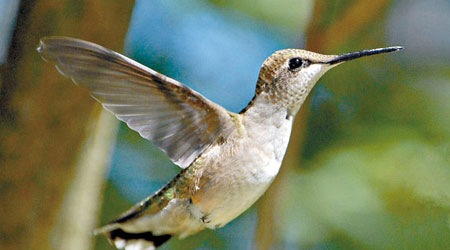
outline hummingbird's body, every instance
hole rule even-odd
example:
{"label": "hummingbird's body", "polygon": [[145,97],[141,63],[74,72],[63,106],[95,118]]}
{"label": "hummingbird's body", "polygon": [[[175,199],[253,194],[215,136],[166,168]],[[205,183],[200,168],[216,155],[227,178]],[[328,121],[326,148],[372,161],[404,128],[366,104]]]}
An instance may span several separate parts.
{"label": "hummingbird's body", "polygon": [[123,56],[97,45],[76,39],[55,37],[42,39],[38,51],[46,59],[55,61],[59,71],[91,91],[92,96],[119,119],[161,148],[171,159],[183,169],[170,183],[126,212],[122,216],[95,232],[105,234],[117,248],[136,249],[154,249],[176,235],[183,238],[206,228],[214,229],[223,226],[244,212],[265,192],[279,171],[288,144],[295,115],[319,78],[328,70],[342,62],[364,56],[400,50],[400,47],[369,50],[341,55],[323,55],[299,49],[278,50],[263,63],[257,82],[255,96],[246,108],[238,114],[228,111],[180,83]]}
{"label": "hummingbird's body", "polygon": [[[228,113],[233,118],[232,131],[228,138],[218,140],[177,176],[165,187],[152,196],[147,204],[151,209],[139,204],[122,217],[133,217],[138,219],[129,219],[117,226],[128,232],[141,232],[150,229],[153,233],[158,235],[175,234],[183,237],[197,232],[205,228],[215,229],[223,226],[245,211],[266,191],[278,172],[288,144],[293,120],[292,116],[286,118],[286,112],[276,112],[267,107],[257,113],[260,104],[255,103],[253,107],[242,114]],[[108,230],[112,229],[108,225]]]}

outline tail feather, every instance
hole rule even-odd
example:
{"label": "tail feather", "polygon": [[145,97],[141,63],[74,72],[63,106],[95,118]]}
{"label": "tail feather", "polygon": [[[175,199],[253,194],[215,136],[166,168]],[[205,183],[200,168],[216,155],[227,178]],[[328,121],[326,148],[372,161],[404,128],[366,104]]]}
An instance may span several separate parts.
{"label": "tail feather", "polygon": [[[204,229],[204,225],[197,219],[192,216],[189,207],[192,203],[191,199],[174,197],[174,186],[180,175],[178,175],[174,180],[153,195],[140,202],[122,214],[119,218],[100,228],[95,230],[93,234],[102,234],[106,236],[111,244],[120,249],[131,250],[148,250],[157,248],[169,240],[174,235],[178,235],[182,237],[192,234]],[[168,195],[163,195],[168,191]]]}
{"label": "tail feather", "polygon": [[128,233],[124,231],[121,229],[116,229],[108,233],[109,239],[115,243],[115,244],[117,248],[117,241],[121,242],[125,242],[125,249],[127,249],[127,245],[128,245],[133,242],[145,242],[148,244],[142,244],[145,245],[153,245],[154,248],[160,246],[169,240],[169,239],[173,236],[168,234],[162,235],[153,235],[152,232],[134,233]]}
{"label": "tail feather", "polygon": [[117,226],[119,224],[108,224],[102,228],[95,230],[93,234],[104,234],[108,239],[110,243],[119,249],[132,250],[152,250],[160,246],[169,240],[173,236],[169,234],[159,235],[153,235],[153,232],[131,233],[126,232]]}

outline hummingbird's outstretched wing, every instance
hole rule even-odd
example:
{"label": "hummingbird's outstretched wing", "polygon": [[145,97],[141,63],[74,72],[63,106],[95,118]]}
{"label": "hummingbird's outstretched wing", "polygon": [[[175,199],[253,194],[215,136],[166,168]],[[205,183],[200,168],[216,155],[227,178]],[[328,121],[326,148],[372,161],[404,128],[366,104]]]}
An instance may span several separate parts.
{"label": "hummingbird's outstretched wing", "polygon": [[138,132],[143,137],[151,141],[158,146],[178,165],[183,168],[187,167],[208,146],[215,141],[218,136],[226,136],[231,130],[231,119],[226,110],[184,85],[122,55],[95,44],[81,40],[64,37],[48,37],[42,39],[37,50],[44,59],[55,63],[58,70],[64,75],[71,78],[76,83],[89,89],[92,96],[102,104],[104,108],[115,114],[118,119],[127,123],[130,128]]}

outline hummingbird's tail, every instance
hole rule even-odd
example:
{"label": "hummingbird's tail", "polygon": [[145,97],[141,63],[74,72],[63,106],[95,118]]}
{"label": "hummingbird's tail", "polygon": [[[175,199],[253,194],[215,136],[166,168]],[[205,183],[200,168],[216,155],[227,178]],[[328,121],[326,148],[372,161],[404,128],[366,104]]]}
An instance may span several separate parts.
{"label": "hummingbird's tail", "polygon": [[[152,250],[160,246],[170,239],[172,235],[168,233],[164,233],[154,234],[152,226],[148,227],[148,231],[142,231],[131,225],[145,210],[153,205],[158,204],[158,200],[161,195],[158,195],[165,190],[162,189],[122,214],[119,218],[100,228],[93,231],[94,235],[102,234],[105,235],[110,243],[119,249],[132,250]],[[158,216],[160,213],[156,212],[154,215]],[[152,214],[147,219],[151,220]],[[135,228],[130,232],[131,228]]]}
{"label": "hummingbird's tail", "polygon": [[94,234],[103,234],[108,238],[109,242],[119,249],[132,250],[149,250],[154,249],[163,244],[173,236],[177,236],[183,238],[195,233],[205,228],[200,213],[189,197],[181,197],[174,185],[181,176],[177,176],[171,182],[151,196],[138,203],[115,220],[108,224],[94,231]]}
{"label": "hummingbird's tail", "polygon": [[[124,213],[118,218],[110,223],[94,231],[94,234],[102,234],[106,236],[110,242],[119,249],[132,250],[149,250],[154,249],[163,244],[173,236],[184,238],[197,232],[204,229],[205,226],[201,218],[203,216],[190,197],[188,196],[189,192],[181,188],[186,189],[186,178],[182,175],[186,172],[183,171],[164,187],[152,195],[148,197],[131,208]],[[179,180],[183,182],[182,188],[176,186]]]}
{"label": "hummingbird's tail", "polygon": [[94,231],[94,234],[104,234],[108,239],[116,248],[121,249],[129,250],[133,249],[138,250],[152,250],[160,246],[170,239],[173,236],[168,234],[162,235],[153,235],[153,232],[131,233],[127,232],[120,228],[119,225],[109,224],[105,226]]}

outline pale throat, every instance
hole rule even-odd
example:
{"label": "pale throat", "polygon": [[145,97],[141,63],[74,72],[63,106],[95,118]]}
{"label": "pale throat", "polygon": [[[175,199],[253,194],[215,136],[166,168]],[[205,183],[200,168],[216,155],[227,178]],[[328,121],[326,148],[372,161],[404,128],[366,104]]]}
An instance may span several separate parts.
{"label": "pale throat", "polygon": [[[251,107],[244,115],[244,124],[245,124],[248,137],[250,138],[260,146],[268,151],[273,152],[277,161],[281,162],[287,148],[293,123],[294,117],[287,117],[287,109],[281,109],[277,106],[267,102],[267,98],[256,98]],[[262,95],[266,95],[263,92]]]}

